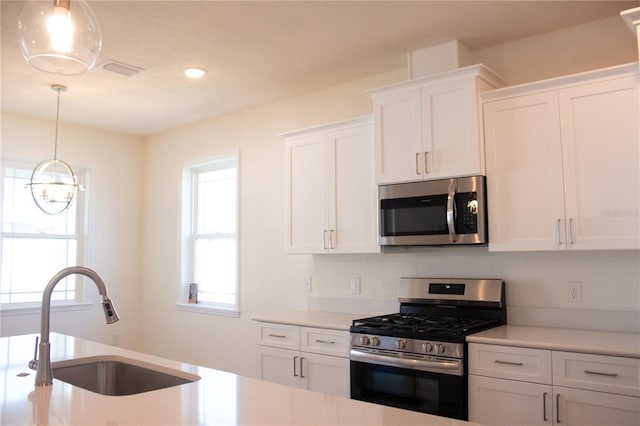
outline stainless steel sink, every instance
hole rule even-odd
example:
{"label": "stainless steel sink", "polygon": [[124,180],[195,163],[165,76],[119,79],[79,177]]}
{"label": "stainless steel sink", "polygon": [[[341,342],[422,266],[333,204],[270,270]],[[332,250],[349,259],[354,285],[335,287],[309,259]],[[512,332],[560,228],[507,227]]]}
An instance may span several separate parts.
{"label": "stainless steel sink", "polygon": [[100,356],[76,359],[52,363],[53,378],[99,394],[111,396],[120,396],[136,394],[185,384],[200,380],[199,376],[181,371],[118,356]]}

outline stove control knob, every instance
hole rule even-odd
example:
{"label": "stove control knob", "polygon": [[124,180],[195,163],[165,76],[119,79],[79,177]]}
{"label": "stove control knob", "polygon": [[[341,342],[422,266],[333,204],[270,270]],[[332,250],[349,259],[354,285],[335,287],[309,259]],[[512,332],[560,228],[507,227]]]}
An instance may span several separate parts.
{"label": "stove control knob", "polygon": [[426,353],[432,352],[433,348],[433,346],[431,343],[427,342],[428,343],[423,343],[422,346],[423,351]]}
{"label": "stove control knob", "polygon": [[373,338],[372,336],[372,345],[375,346],[379,346],[380,344],[380,339],[378,337],[374,336]]}
{"label": "stove control knob", "polygon": [[363,345],[369,345],[370,341],[369,337],[367,336],[360,336],[360,343]]}
{"label": "stove control knob", "polygon": [[437,354],[441,354],[445,352],[445,348],[443,344],[436,344],[435,347],[435,351]]}
{"label": "stove control knob", "polygon": [[404,349],[406,346],[406,341],[402,339],[399,339],[395,341],[395,345],[397,349]]}

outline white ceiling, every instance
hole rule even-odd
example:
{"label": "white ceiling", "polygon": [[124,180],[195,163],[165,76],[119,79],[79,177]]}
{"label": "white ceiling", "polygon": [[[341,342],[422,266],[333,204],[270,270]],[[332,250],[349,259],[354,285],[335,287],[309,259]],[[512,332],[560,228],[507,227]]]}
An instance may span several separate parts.
{"label": "white ceiling", "polygon": [[[145,136],[342,82],[403,67],[407,52],[458,39],[473,50],[537,34],[617,15],[623,10],[638,6],[639,2],[609,1],[294,1],[283,2],[263,1],[89,1],[103,30],[103,48],[95,68],[81,76],[58,76],[33,69],[22,57],[17,43],[16,22],[24,1],[1,0],[1,106],[3,111],[49,119],[55,118],[56,95],[49,87],[54,82],[69,86],[61,99],[61,121],[134,135]],[[108,58],[144,69],[140,74],[128,77],[101,69]],[[200,66],[210,70],[203,80],[187,80],[181,72],[186,66]]]}

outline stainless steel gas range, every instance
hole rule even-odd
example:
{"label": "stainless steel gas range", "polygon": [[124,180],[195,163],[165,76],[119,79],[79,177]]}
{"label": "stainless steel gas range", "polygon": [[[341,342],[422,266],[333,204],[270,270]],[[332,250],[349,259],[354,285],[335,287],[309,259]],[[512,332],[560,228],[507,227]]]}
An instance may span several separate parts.
{"label": "stainless steel gas range", "polygon": [[401,278],[399,290],[400,312],[392,314],[354,320],[350,328],[351,336],[350,362],[351,366],[351,398],[458,419],[467,420],[467,369],[465,336],[506,323],[505,286],[502,280],[419,278]]}

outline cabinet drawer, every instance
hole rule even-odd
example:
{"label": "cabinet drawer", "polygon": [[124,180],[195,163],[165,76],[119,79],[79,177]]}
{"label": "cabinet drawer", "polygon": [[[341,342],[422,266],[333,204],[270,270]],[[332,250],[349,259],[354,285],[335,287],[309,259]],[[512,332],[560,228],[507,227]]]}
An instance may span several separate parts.
{"label": "cabinet drawer", "polygon": [[640,359],[576,353],[553,351],[553,385],[584,389],[640,397]]}
{"label": "cabinet drawer", "polygon": [[300,350],[300,328],[297,326],[273,323],[259,322],[257,323],[258,341],[258,345],[263,345],[296,350]]}
{"label": "cabinet drawer", "polygon": [[469,344],[469,373],[472,374],[546,384],[552,384],[551,357],[551,351],[547,350],[532,349],[503,346],[479,344]]}
{"label": "cabinet drawer", "polygon": [[344,357],[349,357],[350,341],[350,335],[348,331],[315,328],[301,327],[301,350],[304,352],[309,352]]}

